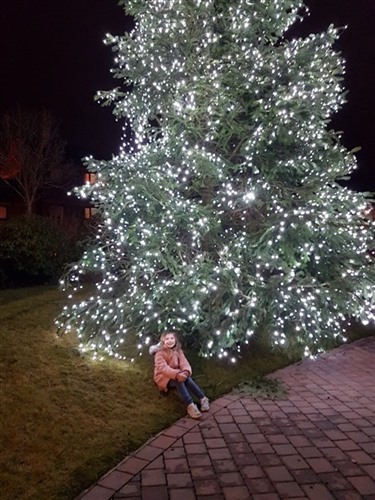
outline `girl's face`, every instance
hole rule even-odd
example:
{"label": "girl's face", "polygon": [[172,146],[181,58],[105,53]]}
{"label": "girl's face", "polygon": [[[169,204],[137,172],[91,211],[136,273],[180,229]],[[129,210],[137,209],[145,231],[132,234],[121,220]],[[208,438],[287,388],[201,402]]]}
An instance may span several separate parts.
{"label": "girl's face", "polygon": [[173,333],[167,333],[163,338],[163,343],[165,347],[171,348],[175,347],[176,343],[176,339]]}

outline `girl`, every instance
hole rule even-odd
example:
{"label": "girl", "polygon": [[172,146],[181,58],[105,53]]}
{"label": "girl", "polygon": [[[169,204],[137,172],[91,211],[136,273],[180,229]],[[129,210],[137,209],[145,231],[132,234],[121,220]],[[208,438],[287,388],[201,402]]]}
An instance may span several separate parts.
{"label": "girl", "polygon": [[[166,392],[168,389],[176,387],[187,406],[187,413],[192,418],[197,418],[201,417],[201,411],[209,411],[209,401],[200,388],[191,377],[192,373],[191,367],[181,348],[180,344],[175,333],[171,332],[166,332],[161,335],[159,344],[149,349],[151,354],[156,352],[154,360],[154,380],[159,389]],[[194,402],[191,393],[200,399],[200,411]]]}

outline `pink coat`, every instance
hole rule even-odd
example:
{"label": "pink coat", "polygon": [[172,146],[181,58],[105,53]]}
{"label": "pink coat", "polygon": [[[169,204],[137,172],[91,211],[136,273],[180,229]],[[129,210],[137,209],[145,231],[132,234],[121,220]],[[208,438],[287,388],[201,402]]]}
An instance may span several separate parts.
{"label": "pink coat", "polygon": [[190,377],[192,373],[192,370],[190,365],[182,350],[180,349],[174,349],[162,348],[155,354],[154,363],[154,381],[160,390],[166,391],[169,380],[175,380],[178,373],[182,371],[187,371]]}

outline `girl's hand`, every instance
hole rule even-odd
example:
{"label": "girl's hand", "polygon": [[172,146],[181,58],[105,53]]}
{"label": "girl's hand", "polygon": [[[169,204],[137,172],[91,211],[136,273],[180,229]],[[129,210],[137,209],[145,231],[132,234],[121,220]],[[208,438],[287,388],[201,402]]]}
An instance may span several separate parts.
{"label": "girl's hand", "polygon": [[179,372],[176,377],[177,381],[181,382],[185,382],[187,378],[188,377],[186,372]]}

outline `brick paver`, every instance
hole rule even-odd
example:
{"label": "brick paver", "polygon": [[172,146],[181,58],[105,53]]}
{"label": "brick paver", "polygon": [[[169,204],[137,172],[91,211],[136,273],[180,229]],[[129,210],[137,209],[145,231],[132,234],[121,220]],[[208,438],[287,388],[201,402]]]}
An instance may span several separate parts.
{"label": "brick paver", "polygon": [[77,500],[111,500],[123,498],[138,500],[272,500],[288,498],[318,500],[375,499],[375,338],[371,337],[338,348],[314,360],[306,360],[273,373],[270,377],[281,381],[288,391],[286,399],[281,401],[255,400],[246,395],[230,394],[213,402],[210,411],[199,420],[184,418],[152,439],[106,474],[94,485],[79,496]]}

